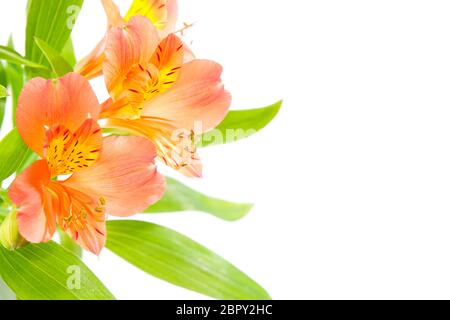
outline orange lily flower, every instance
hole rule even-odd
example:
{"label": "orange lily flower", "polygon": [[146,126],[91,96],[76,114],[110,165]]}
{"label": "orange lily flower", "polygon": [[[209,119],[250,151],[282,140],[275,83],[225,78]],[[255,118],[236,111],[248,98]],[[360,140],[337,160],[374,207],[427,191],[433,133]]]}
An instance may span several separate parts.
{"label": "orange lily flower", "polygon": [[[71,236],[81,247],[98,255],[104,246],[106,237],[106,213],[117,216],[127,216],[140,212],[161,198],[165,188],[164,177],[158,173],[154,162],[156,151],[152,143],[140,137],[110,137],[103,139],[97,122],[100,111],[100,104],[86,79],[75,73],[71,73],[58,80],[33,79],[26,84],[20,96],[17,112],[17,127],[25,143],[44,159],[37,161],[16,178],[9,191],[9,197],[17,207],[17,217],[19,232],[29,242],[36,243],[49,241],[53,237],[57,225]],[[70,175],[67,179],[60,175]]]}
{"label": "orange lily flower", "polygon": [[[145,16],[155,27],[163,37],[175,31],[176,21],[177,23],[178,7],[177,0],[134,0],[130,8],[125,17],[122,17],[118,8],[112,0],[101,0],[108,18],[108,29],[115,27],[125,26],[128,21],[135,16]],[[102,67],[105,56],[104,52],[106,48],[106,35],[94,49],[91,53],[79,62],[75,68],[76,72],[90,79],[94,78],[102,74]]]}
{"label": "orange lily flower", "polygon": [[124,129],[149,139],[156,145],[158,156],[168,165],[191,177],[200,177],[202,169],[195,147],[195,136],[216,127],[223,119],[227,113],[231,102],[231,96],[225,89],[221,80],[222,66],[212,61],[195,59],[186,63],[184,57],[186,48],[180,38],[172,34],[162,39],[156,28],[145,17],[133,17],[125,27],[112,27],[108,33],[104,65],[104,76],[111,99],[105,103],[100,118],[107,118],[104,127]]}

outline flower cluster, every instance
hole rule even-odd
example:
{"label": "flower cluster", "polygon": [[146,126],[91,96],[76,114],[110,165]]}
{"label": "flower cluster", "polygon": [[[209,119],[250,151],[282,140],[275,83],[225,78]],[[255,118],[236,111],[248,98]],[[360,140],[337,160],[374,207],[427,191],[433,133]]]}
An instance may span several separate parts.
{"label": "flower cluster", "polygon": [[[108,28],[105,36],[88,56],[79,62],[74,72],[57,79],[34,78],[25,85],[19,99],[17,111],[17,128],[24,141],[40,158],[17,177],[9,190],[9,196],[17,208],[17,221],[20,234],[28,241],[34,243],[49,241],[58,227],[67,233],[84,249],[99,254],[105,244],[107,215],[124,217],[139,213],[159,200],[165,192],[165,179],[156,169],[155,158],[189,177],[200,177],[202,173],[201,163],[195,147],[195,137],[218,125],[227,113],[232,99],[221,81],[222,66],[212,61],[196,59],[193,53],[177,34],[175,27],[177,16],[177,0],[135,0],[128,13],[123,17],[115,4],[110,0],[102,0],[108,19]],[[110,97],[104,104],[99,102],[87,80],[103,75]],[[104,137],[104,128],[126,130],[130,135]]]}

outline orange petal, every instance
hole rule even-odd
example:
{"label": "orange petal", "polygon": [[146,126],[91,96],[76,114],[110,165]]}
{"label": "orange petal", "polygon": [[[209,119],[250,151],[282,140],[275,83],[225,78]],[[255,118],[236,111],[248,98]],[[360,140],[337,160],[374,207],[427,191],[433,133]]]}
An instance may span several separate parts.
{"label": "orange petal", "polygon": [[167,22],[165,26],[162,31],[162,36],[164,36],[175,31],[175,29],[178,17],[178,5],[177,0],[167,0]]}
{"label": "orange petal", "polygon": [[87,80],[77,73],[70,73],[58,80],[47,80],[40,78],[36,78],[29,81],[24,87],[19,98],[17,113],[17,127],[24,141],[30,148],[41,156],[43,156],[46,139],[46,129],[50,128],[56,125],[61,125],[74,132],[80,127],[87,118],[91,118],[95,121],[97,120],[101,109],[96,96]]}
{"label": "orange petal", "polygon": [[98,158],[102,147],[102,134],[101,129],[96,122],[91,119],[87,119],[79,129],[74,134],[68,129],[61,125],[51,128],[47,132],[47,143],[45,149],[45,155],[53,176],[62,175],[66,175],[93,165]]}
{"label": "orange petal", "polygon": [[178,129],[173,126],[171,122],[164,119],[146,117],[138,120],[107,119],[104,127],[118,129],[127,131],[146,138],[153,142],[156,147],[158,156],[165,164],[179,171],[189,177],[202,177],[202,166],[198,155],[196,151],[194,135],[192,131],[188,131],[183,129]]}
{"label": "orange petal", "polygon": [[156,166],[154,162],[156,151],[152,143],[144,138],[136,137],[109,137],[104,139],[103,151],[101,157],[94,165],[71,176],[63,185],[82,191],[94,198],[103,199],[107,213],[116,216],[129,216],[141,212],[161,198],[165,190],[165,181],[163,176],[156,171]]}
{"label": "orange petal", "polygon": [[52,182],[50,188],[57,201],[57,221],[62,230],[69,234],[81,247],[93,253],[98,255],[105,245],[106,237],[106,218],[105,209],[101,199],[96,198],[91,195],[86,194],[79,190],[68,187],[62,182]]}
{"label": "orange petal", "polygon": [[83,76],[89,80],[97,77],[103,75],[103,64],[105,59],[106,37],[104,37],[97,45],[91,53],[80,61],[75,67],[75,72]]}
{"label": "orange petal", "polygon": [[193,60],[183,66],[179,79],[168,91],[148,101],[142,111],[142,115],[152,118],[159,118],[166,119],[172,122],[176,128],[181,128],[189,131],[193,130],[196,135],[207,131],[217,126],[223,119],[228,111],[231,101],[231,95],[225,90],[220,78],[222,71],[222,67],[218,64],[212,61],[202,60]]}
{"label": "orange petal", "polygon": [[[96,46],[93,51],[80,61],[79,61],[75,67],[75,71],[90,80],[99,76],[103,75],[103,64],[105,59],[106,39],[106,35]],[[124,26],[126,22],[121,16],[120,12],[118,8],[112,0],[102,0],[103,6],[105,10],[108,20],[108,29],[112,27],[117,27]]]}
{"label": "orange petal", "polygon": [[176,82],[180,74],[180,70],[182,66],[184,57],[184,44],[178,37],[173,34],[171,34],[161,41],[151,59],[151,63],[159,70],[158,93],[160,94],[166,91]]}
{"label": "orange petal", "polygon": [[192,61],[192,60],[196,59],[195,55],[190,47],[185,43],[184,44],[184,64],[188,64],[187,63]]}
{"label": "orange petal", "polygon": [[122,82],[122,91],[120,95],[116,95],[116,101],[109,106],[108,110],[102,113],[102,117],[109,117],[127,119],[139,119],[145,102],[163,93],[171,88],[178,79],[183,62],[184,51],[182,41],[172,33],[159,44],[151,59],[151,63],[134,65],[128,72],[126,77]]}
{"label": "orange petal", "polygon": [[56,229],[56,218],[52,208],[53,201],[52,196],[46,189],[50,181],[50,172],[45,160],[40,160],[33,164],[16,178],[11,187],[8,194],[10,198],[17,207],[18,212],[17,216],[19,231],[24,238],[33,243],[45,242],[50,240],[54,234]]}
{"label": "orange petal", "polygon": [[111,0],[102,0],[102,3],[106,14],[108,19],[108,23],[109,27],[117,26],[121,26],[125,24],[126,22],[122,17],[120,13],[120,11],[116,4]]}
{"label": "orange petal", "polygon": [[139,64],[146,66],[159,43],[159,36],[157,31],[145,17],[138,16],[132,18],[125,28],[113,28],[108,32],[107,43],[105,54],[104,73],[107,87],[113,99],[116,100],[120,99],[120,95],[123,91],[123,83],[131,69]]}

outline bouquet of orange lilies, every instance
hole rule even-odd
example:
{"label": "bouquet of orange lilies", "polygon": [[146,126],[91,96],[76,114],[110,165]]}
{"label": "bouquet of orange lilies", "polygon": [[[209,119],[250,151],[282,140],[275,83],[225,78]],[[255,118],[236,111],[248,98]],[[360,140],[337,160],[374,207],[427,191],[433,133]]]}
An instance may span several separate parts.
{"label": "bouquet of orange lilies", "polygon": [[[81,260],[83,249],[99,256],[105,247],[147,273],[179,286],[219,299],[268,299],[269,295],[263,288],[231,264],[202,246],[177,232],[155,224],[131,220],[108,219],[109,216],[128,217],[136,214],[194,210],[207,212],[226,220],[237,220],[249,212],[251,205],[234,203],[209,197],[157,172],[157,161],[188,177],[199,178],[203,175],[198,147],[223,143],[247,137],[267,125],[278,112],[282,102],[260,109],[230,111],[231,97],[221,80],[222,66],[214,61],[198,59],[183,39],[184,28],[177,30],[177,0],[134,0],[128,12],[123,16],[113,0],[101,0],[109,23],[104,36],[88,56],[77,62],[74,53],[70,30],[67,26],[68,13],[76,12],[72,25],[82,8],[83,0],[29,0],[27,10],[26,51],[23,55],[14,50],[12,38],[7,46],[0,46],[0,126],[4,122],[5,108],[10,97],[13,114],[13,128],[0,143],[0,264],[0,296],[10,294],[19,299],[115,299],[109,291]],[[103,76],[110,98],[103,102],[99,101],[88,80]]]}

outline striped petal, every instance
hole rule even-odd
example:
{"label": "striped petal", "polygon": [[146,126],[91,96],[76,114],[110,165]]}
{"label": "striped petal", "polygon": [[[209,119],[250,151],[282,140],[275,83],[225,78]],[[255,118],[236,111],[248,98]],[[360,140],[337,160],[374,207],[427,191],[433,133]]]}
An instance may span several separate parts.
{"label": "striped petal", "polygon": [[119,100],[123,91],[123,83],[131,70],[140,64],[144,66],[149,62],[159,43],[159,36],[157,31],[145,17],[133,17],[125,28],[112,28],[108,33],[106,49],[105,53],[106,57],[104,65],[104,74],[108,90],[114,100]]}
{"label": "striped petal", "polygon": [[86,119],[90,118],[95,122],[98,118],[101,108],[96,96],[87,80],[80,75],[75,73],[70,73],[60,79],[56,80],[46,80],[42,78],[36,78],[29,81],[24,87],[19,98],[17,113],[17,127],[25,143],[34,151],[41,156],[44,157],[44,148],[47,140],[46,133],[49,128],[61,125],[74,133],[83,124]]}
{"label": "striped petal", "polygon": [[178,129],[184,129],[188,131],[194,131],[195,135],[205,132],[217,126],[223,119],[227,113],[231,102],[231,95],[225,90],[221,80],[222,67],[218,64],[212,61],[204,60],[193,60],[183,66],[179,79],[167,92],[154,98],[146,103],[142,113],[143,117],[156,118],[160,118],[168,120]]}
{"label": "striped petal", "polygon": [[40,160],[33,164],[16,178],[11,187],[8,194],[10,198],[17,207],[18,212],[17,216],[19,231],[24,238],[30,242],[35,243],[50,241],[56,230],[56,215],[52,208],[53,204],[53,199],[51,194],[49,194],[46,188],[50,183],[50,171],[45,160]]}
{"label": "striped petal", "polygon": [[155,162],[156,150],[152,143],[144,138],[136,137],[109,137],[104,139],[103,151],[101,157],[93,166],[72,175],[63,185],[80,191],[97,199],[103,199],[106,213],[117,216],[129,216],[141,212],[161,198],[165,190],[165,181],[163,176],[157,172]]}

